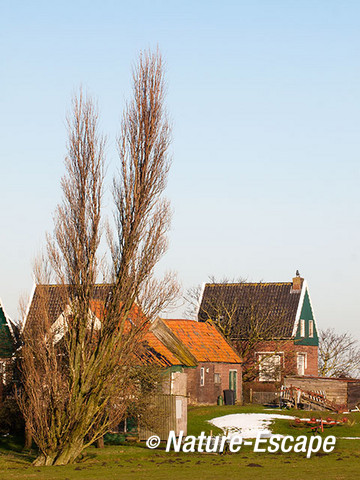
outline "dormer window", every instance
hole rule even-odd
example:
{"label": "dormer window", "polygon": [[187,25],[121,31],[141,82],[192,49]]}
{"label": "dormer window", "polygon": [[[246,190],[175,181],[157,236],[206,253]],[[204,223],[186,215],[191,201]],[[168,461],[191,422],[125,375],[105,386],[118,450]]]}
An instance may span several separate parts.
{"label": "dormer window", "polygon": [[300,321],[300,335],[301,337],[305,337],[305,321],[306,320],[302,319]]}

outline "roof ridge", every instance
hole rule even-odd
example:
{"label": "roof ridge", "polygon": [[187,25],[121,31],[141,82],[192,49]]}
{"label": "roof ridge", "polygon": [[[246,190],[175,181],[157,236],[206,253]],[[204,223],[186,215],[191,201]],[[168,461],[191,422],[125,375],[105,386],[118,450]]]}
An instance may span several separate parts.
{"label": "roof ridge", "polygon": [[197,320],[193,319],[172,319],[160,318],[161,320],[166,322],[169,321],[176,321],[180,322],[178,321],[194,322],[199,323]]}
{"label": "roof ridge", "polygon": [[[36,286],[51,287],[56,287],[73,286],[77,286],[67,283],[62,284],[50,283],[37,283]],[[96,283],[92,286],[96,287],[101,286],[112,286],[115,284],[113,283]]]}
{"label": "roof ridge", "polygon": [[255,285],[264,285],[262,286],[269,285],[292,285],[292,282],[246,282],[228,283],[224,283],[218,282],[220,283],[207,283],[204,285],[209,286],[237,286],[242,285],[246,286]]}

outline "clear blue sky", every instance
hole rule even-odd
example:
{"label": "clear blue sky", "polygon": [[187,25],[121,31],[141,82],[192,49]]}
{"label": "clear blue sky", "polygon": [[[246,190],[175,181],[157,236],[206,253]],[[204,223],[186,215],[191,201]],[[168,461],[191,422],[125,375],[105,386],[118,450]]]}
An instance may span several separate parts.
{"label": "clear blue sky", "polygon": [[130,91],[130,72],[140,50],[159,46],[167,62],[168,106],[173,122],[173,163],[167,191],[174,211],[170,248],[160,267],[177,271],[184,288],[207,280],[208,275],[246,277],[251,281],[290,281],[297,268],[308,281],[319,326],[352,331],[360,338],[359,184],[360,120],[360,1],[259,1],[99,1],[23,2],[0,2],[1,93],[0,98],[0,160],[1,164],[0,211],[0,296],[10,314],[16,319],[18,296],[32,287],[32,260],[44,240],[45,231],[52,229],[52,213],[60,197],[59,179],[62,174],[66,141],[65,116],[69,108],[71,95],[81,84],[99,100],[103,130],[109,135],[108,158],[110,173],[116,163],[115,139],[124,102]]}

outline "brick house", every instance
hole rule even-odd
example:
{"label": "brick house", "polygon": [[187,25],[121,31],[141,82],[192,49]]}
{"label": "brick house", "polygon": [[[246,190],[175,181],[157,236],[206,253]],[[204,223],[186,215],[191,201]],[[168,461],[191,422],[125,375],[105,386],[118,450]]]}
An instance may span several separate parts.
{"label": "brick house", "polygon": [[[170,388],[169,393],[174,392],[178,393],[179,385],[182,385],[182,392],[186,391],[190,404],[216,404],[218,397],[224,395],[224,390],[233,390],[235,394],[235,399],[237,403],[242,403],[242,378],[241,359],[234,349],[220,333],[212,323],[202,323],[191,320],[158,320],[151,326],[151,333],[171,354],[177,358],[177,362],[169,359],[172,364],[170,373],[171,377],[168,383]],[[165,355],[165,351],[160,351]]]}
{"label": "brick house", "polygon": [[240,283],[226,284],[220,283],[206,284],[201,297],[198,318],[199,322],[212,321],[221,329],[237,348],[239,353],[243,355],[243,377],[246,382],[246,389],[252,388],[258,391],[271,391],[279,387],[285,375],[316,376],[318,372],[318,338],[317,327],[307,282],[297,273],[292,282],[272,283]]}

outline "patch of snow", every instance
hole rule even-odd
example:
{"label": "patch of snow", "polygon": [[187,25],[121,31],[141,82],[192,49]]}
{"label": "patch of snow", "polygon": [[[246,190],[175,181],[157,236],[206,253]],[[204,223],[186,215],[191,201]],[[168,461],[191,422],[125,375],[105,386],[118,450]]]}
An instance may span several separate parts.
{"label": "patch of snow", "polygon": [[360,437],[336,437],[339,439],[347,439],[351,440],[356,439],[360,439]]}
{"label": "patch of snow", "polygon": [[287,415],[273,414],[265,414],[248,413],[244,414],[232,414],[214,418],[208,421],[209,423],[223,430],[224,433],[230,437],[233,435],[240,435],[244,438],[255,438],[259,435],[262,437],[270,437],[272,433],[269,427],[274,419],[278,419],[293,420],[297,417]]}

